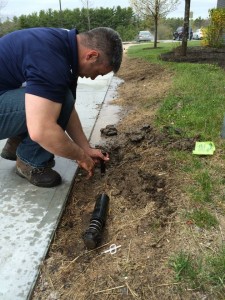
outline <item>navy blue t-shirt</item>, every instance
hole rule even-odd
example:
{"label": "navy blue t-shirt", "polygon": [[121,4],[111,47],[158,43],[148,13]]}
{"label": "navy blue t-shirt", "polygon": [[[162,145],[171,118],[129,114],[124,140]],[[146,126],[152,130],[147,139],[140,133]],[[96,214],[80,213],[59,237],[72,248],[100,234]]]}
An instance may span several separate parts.
{"label": "navy blue t-shirt", "polygon": [[68,88],[76,88],[77,76],[77,68],[78,60],[77,53],[76,36],[77,32],[75,29],[68,31],[68,30],[53,28],[33,28],[16,31],[8,34],[0,38],[0,94],[10,90],[19,88],[26,81],[26,93],[46,98],[55,102],[62,103]]}

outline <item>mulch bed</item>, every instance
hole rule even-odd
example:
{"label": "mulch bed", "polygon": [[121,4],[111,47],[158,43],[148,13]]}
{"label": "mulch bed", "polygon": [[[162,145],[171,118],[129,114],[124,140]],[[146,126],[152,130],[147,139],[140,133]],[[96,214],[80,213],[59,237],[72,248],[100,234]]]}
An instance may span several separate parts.
{"label": "mulch bed", "polygon": [[225,69],[225,47],[221,48],[213,48],[198,46],[192,47],[188,47],[187,50],[187,55],[182,57],[181,52],[181,46],[179,46],[172,51],[164,54],[160,54],[160,58],[165,61],[178,62],[202,63],[212,63],[217,64],[224,69]]}

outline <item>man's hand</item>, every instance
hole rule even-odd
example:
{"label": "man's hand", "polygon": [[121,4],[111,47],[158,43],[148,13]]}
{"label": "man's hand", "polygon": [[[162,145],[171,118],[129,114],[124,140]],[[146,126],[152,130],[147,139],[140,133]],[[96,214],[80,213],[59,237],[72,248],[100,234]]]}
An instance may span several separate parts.
{"label": "man's hand", "polygon": [[103,154],[101,150],[89,147],[88,149],[85,149],[85,159],[83,160],[77,161],[78,165],[82,168],[88,172],[88,178],[89,178],[94,175],[94,170],[95,164],[100,162],[101,160],[106,161],[110,160],[109,159],[109,157],[108,153],[104,154]]}
{"label": "man's hand", "polygon": [[77,162],[79,166],[80,167],[88,172],[88,177],[89,179],[92,175],[93,177],[94,172],[94,168],[95,164],[94,160],[89,156],[88,155],[84,155],[84,158],[82,160],[78,160]]}
{"label": "man's hand", "polygon": [[108,153],[104,153],[99,149],[89,147],[89,148],[84,150],[96,163],[100,161],[100,160],[109,161],[109,155]]}

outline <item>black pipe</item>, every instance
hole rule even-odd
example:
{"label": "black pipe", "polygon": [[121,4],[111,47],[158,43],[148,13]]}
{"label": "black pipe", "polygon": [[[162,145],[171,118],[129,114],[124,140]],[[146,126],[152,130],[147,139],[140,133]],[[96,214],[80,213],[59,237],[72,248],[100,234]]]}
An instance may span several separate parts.
{"label": "black pipe", "polygon": [[106,167],[105,162],[102,158],[100,161],[100,168],[102,177],[104,174],[105,176],[106,171]]}
{"label": "black pipe", "polygon": [[101,241],[104,227],[105,225],[108,212],[109,204],[109,198],[107,194],[103,193],[99,195],[98,194],[95,205],[90,222],[89,228],[84,232],[83,238],[85,245],[88,249],[93,249],[97,247]]}

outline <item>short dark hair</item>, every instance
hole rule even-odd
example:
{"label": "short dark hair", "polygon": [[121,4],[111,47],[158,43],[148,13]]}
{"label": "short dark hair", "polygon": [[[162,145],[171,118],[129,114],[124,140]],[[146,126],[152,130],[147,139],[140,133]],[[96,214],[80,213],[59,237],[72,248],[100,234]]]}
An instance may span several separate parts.
{"label": "short dark hair", "polygon": [[106,58],[109,64],[113,69],[115,73],[119,70],[122,60],[123,50],[122,41],[120,35],[114,30],[110,28],[106,27],[99,27],[79,34],[83,37],[82,40],[82,44],[85,46],[96,50],[100,50]]}

